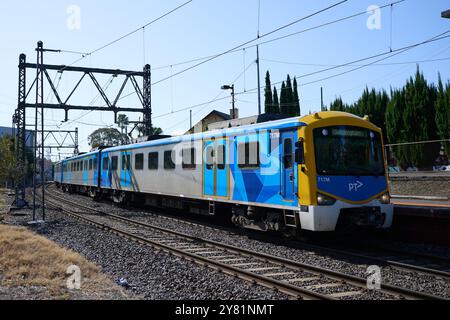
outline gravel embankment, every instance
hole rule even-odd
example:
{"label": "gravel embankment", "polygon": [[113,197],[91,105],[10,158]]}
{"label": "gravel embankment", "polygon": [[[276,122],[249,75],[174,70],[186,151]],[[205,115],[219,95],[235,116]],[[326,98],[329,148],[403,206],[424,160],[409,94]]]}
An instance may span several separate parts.
{"label": "gravel embankment", "polygon": [[[335,256],[312,250],[292,248],[284,245],[280,245],[275,243],[262,241],[260,237],[253,239],[249,237],[252,233],[233,231],[216,227],[205,226],[198,224],[185,223],[179,220],[167,219],[166,217],[133,210],[131,211],[124,209],[116,208],[107,203],[95,203],[95,206],[115,213],[134,218],[135,219],[195,236],[245,248],[250,250],[274,255],[300,262],[312,265],[323,267],[357,276],[366,278],[369,275],[366,274],[368,263],[361,260]],[[395,285],[432,294],[436,294],[450,298],[450,281],[442,279],[429,275],[420,274],[415,272],[402,271],[388,266],[381,266],[383,282]],[[80,201],[92,204],[90,199],[86,197],[77,195],[65,195],[73,200],[75,196]],[[378,292],[372,291],[364,298],[378,298]],[[421,249],[425,251],[429,251],[429,249],[422,246]],[[446,252],[442,248],[441,252]]]}

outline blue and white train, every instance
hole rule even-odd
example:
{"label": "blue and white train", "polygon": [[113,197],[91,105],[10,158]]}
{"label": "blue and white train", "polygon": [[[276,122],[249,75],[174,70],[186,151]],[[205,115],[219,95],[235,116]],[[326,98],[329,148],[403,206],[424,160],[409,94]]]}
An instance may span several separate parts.
{"label": "blue and white train", "polygon": [[134,201],[151,206],[178,209],[193,213],[228,217],[238,226],[266,231],[271,230],[295,231],[299,230],[330,231],[350,226],[369,227],[384,229],[392,226],[393,208],[390,202],[385,156],[381,130],[364,118],[341,112],[320,112],[312,115],[189,135],[166,138],[139,143],[108,148],[66,159],[56,164],[54,181],[66,191],[88,193],[93,197],[109,197],[119,204]]}

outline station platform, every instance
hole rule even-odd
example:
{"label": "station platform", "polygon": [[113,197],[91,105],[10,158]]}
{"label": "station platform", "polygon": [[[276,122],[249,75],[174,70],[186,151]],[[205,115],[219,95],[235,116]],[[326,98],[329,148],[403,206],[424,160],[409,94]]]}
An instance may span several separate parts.
{"label": "station platform", "polygon": [[443,201],[415,199],[401,199],[393,198],[390,202],[396,206],[412,207],[429,208],[436,208],[449,209],[450,211],[450,201]]}

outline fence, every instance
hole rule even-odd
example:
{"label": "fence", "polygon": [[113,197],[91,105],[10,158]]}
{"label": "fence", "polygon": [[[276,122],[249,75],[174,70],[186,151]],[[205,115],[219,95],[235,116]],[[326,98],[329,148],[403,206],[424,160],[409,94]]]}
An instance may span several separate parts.
{"label": "fence", "polygon": [[450,139],[446,140],[437,140],[416,142],[412,142],[392,144],[385,145],[386,151],[387,161],[389,169],[389,173],[411,172],[418,171],[433,171],[437,172],[442,171],[446,171],[450,172],[450,163],[449,159],[450,147]]}

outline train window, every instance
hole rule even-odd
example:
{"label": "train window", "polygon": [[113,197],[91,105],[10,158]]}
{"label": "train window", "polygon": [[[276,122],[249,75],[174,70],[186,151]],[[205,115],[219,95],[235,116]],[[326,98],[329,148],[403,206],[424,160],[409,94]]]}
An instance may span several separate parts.
{"label": "train window", "polygon": [[89,170],[92,170],[93,168],[93,160],[91,159],[89,159]]}
{"label": "train window", "polygon": [[103,160],[103,170],[108,170],[109,164],[109,159],[108,157],[104,157]]}
{"label": "train window", "polygon": [[292,168],[293,164],[292,158],[293,159],[292,140],[290,139],[285,139],[283,145],[284,154],[283,157],[284,168],[287,169]]}
{"label": "train window", "polygon": [[88,169],[88,160],[85,160],[84,163],[84,171],[87,171]]}
{"label": "train window", "polygon": [[111,159],[111,170],[115,171],[118,170],[118,156],[113,156]]}
{"label": "train window", "polygon": [[260,167],[260,157],[259,152],[260,148],[259,146],[259,142],[255,141],[256,142],[250,142],[240,143],[238,146],[238,167],[245,169],[254,169]]}
{"label": "train window", "polygon": [[97,157],[94,157],[93,160],[93,169],[96,171],[98,168],[98,164]]}
{"label": "train window", "polygon": [[196,169],[195,148],[187,148],[182,150],[182,168],[185,169]]}
{"label": "train window", "polygon": [[206,153],[206,167],[209,171],[210,170],[213,168],[214,164],[214,150],[212,145],[211,145],[207,147],[205,151]]}
{"label": "train window", "polygon": [[126,154],[122,155],[122,170],[130,170],[131,168],[131,155],[128,154],[124,155]]}
{"label": "train window", "polygon": [[148,169],[151,170],[157,170],[158,168],[159,157],[159,153],[157,152],[153,152],[148,154]]}
{"label": "train window", "polygon": [[218,146],[217,151],[217,167],[220,171],[221,170],[225,169],[226,159],[225,145],[222,144]]}
{"label": "train window", "polygon": [[175,153],[173,150],[169,150],[164,152],[164,169],[172,170],[175,169]]}
{"label": "train window", "polygon": [[135,169],[138,170],[143,170],[144,166],[144,157],[143,153],[140,153],[135,155]]}

